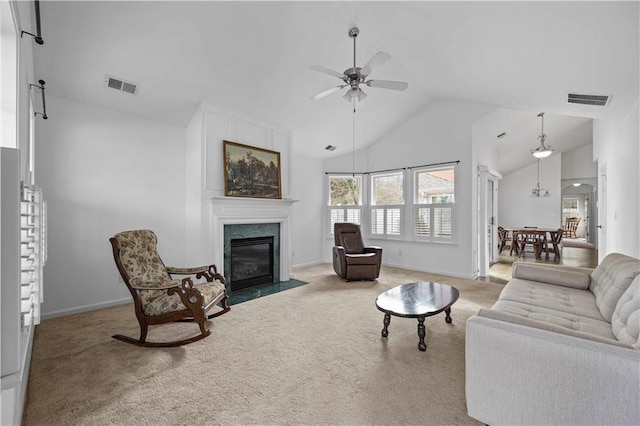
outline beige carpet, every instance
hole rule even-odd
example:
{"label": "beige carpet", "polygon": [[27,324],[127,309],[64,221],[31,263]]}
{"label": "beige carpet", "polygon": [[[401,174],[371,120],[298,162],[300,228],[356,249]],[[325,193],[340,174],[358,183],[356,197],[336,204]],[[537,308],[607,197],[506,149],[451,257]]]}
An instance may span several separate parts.
{"label": "beige carpet", "polygon": [[[464,333],[466,320],[481,308],[492,306],[503,286],[498,284],[446,277],[385,267],[378,282],[346,283],[337,278],[328,264],[295,270],[295,277],[311,284],[233,306],[231,311],[211,322],[212,336],[181,348],[160,349],[140,348],[110,338],[116,332],[137,337],[138,328],[131,304],[93,312],[45,321],[37,327],[24,419],[24,425],[180,425],[213,424],[415,424],[428,425],[478,424],[466,415],[464,392]],[[387,340],[380,337],[383,315],[375,306],[375,299],[379,293],[402,283],[431,280],[453,285],[460,290],[460,298],[452,307],[452,324],[445,324],[443,313],[427,319],[427,352],[418,351],[417,320],[392,317]],[[192,323],[156,327],[149,335],[152,339],[195,330]]]}

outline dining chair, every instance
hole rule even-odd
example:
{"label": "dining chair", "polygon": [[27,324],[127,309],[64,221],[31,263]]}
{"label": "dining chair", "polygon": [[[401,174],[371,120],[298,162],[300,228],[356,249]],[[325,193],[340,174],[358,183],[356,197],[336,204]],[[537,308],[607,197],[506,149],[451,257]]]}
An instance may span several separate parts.
{"label": "dining chair", "polygon": [[543,249],[546,254],[546,259],[549,259],[549,252],[550,250],[554,253],[555,259],[559,259],[561,255],[560,250],[560,246],[563,236],[563,228],[559,228],[558,230],[551,232],[551,239],[545,243]]}
{"label": "dining chair", "polygon": [[546,244],[546,232],[537,231],[533,230],[529,230],[518,232],[518,238],[517,242],[518,246],[518,253],[519,257],[523,257],[525,253],[526,246],[531,244],[536,259],[540,259],[543,248]]}

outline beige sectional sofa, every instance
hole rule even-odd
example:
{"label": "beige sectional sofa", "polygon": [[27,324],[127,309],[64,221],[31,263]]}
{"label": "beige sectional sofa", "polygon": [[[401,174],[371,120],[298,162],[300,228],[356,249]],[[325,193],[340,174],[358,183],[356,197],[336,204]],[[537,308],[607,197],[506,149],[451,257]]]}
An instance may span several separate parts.
{"label": "beige sectional sofa", "polygon": [[640,424],[640,260],[620,254],[608,254],[596,269],[517,262],[513,264],[512,277],[491,309],[483,309],[468,320],[466,330],[466,396],[468,415],[489,425]]}

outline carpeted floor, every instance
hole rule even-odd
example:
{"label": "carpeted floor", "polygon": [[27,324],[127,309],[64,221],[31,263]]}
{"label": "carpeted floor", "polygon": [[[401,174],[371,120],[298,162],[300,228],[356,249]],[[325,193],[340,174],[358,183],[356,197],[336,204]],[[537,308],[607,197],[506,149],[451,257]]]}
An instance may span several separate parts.
{"label": "carpeted floor", "polygon": [[[140,348],[110,338],[116,332],[137,337],[138,327],[131,304],[93,312],[45,321],[37,327],[24,418],[24,425],[184,425],[207,424],[408,424],[434,425],[478,424],[466,415],[464,393],[464,333],[466,320],[481,308],[492,306],[503,286],[499,284],[440,276],[385,267],[378,282],[342,282],[333,272],[329,264],[296,269],[294,277],[309,284],[233,306],[230,312],[211,321],[211,337],[179,348],[160,349]],[[418,351],[417,320],[392,317],[387,339],[381,338],[383,315],[375,306],[375,299],[381,292],[400,284],[415,281],[436,281],[455,286],[460,292],[460,298],[452,307],[452,324],[445,323],[443,314],[427,318],[427,352]],[[159,339],[195,330],[193,324],[182,323],[155,327],[149,337]]]}

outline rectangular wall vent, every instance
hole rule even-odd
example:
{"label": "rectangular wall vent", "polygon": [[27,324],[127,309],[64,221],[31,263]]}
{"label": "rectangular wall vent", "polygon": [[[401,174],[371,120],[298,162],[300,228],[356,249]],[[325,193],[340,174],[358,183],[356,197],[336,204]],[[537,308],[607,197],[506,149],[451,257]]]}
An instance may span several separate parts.
{"label": "rectangular wall vent", "polygon": [[108,75],[107,74],[105,79],[106,83],[106,87],[112,88],[121,91],[132,94],[137,94],[138,89],[138,85],[135,83],[129,82],[119,78]]}
{"label": "rectangular wall vent", "polygon": [[610,96],[606,95],[579,94],[574,93],[568,93],[567,103],[577,104],[599,106],[607,106],[610,100]]}

